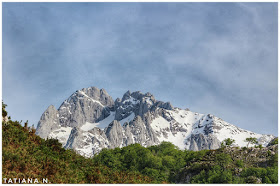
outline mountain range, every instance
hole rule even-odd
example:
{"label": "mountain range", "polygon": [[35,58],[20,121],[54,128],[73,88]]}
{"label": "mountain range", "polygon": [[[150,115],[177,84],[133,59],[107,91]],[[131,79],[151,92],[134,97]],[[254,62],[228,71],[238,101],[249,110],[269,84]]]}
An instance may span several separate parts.
{"label": "mountain range", "polygon": [[114,148],[127,146],[131,144],[138,143],[145,147],[159,144],[164,141],[169,141],[181,149],[193,150],[196,151],[204,149],[216,149],[220,147],[223,140],[230,138],[235,140],[233,145],[241,147],[247,146],[246,138],[252,137],[257,138],[258,143],[265,147],[276,137],[272,135],[258,134],[235,126],[211,114],[202,114],[185,109],[173,107],[171,103],[159,101],[150,93],[133,92],[127,91],[122,98],[118,98],[114,101],[112,97],[103,89],[99,89],[95,87],[91,87],[78,90],[62,103],[58,110],[51,104],[42,115],[37,125],[36,134],[43,138],[57,138],[64,148],[71,149],[86,157],[91,157],[95,154],[99,153],[103,148]]}

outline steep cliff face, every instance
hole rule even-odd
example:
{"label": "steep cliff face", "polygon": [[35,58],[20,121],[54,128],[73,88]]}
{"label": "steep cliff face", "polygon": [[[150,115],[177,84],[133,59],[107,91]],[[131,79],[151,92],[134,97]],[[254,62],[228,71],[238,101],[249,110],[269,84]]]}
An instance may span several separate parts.
{"label": "steep cliff face", "polygon": [[104,148],[110,148],[123,147],[134,143],[138,143],[145,147],[158,144],[163,141],[168,141],[173,143],[181,149],[197,150],[206,149],[216,149],[220,147],[222,141],[227,138],[235,139],[235,146],[246,146],[245,139],[248,137],[256,137],[261,145],[265,146],[275,137],[271,135],[262,135],[241,129],[222,120],[210,114],[201,114],[173,107],[169,102],[166,103],[156,100],[152,94],[148,93],[144,94],[138,91],[134,92],[127,91],[121,99],[113,100],[104,89],[99,89],[95,87],[81,89],[74,93],[66,100],[62,104],[57,111],[52,105],[44,112],[38,124],[36,133],[43,138],[56,138],[62,143],[65,148],[72,148],[83,156],[90,157],[99,152]]}
{"label": "steep cliff face", "polygon": [[39,122],[38,123],[37,127],[36,134],[42,137],[43,138],[47,138],[51,132],[60,128],[59,120],[59,116],[58,112],[54,106],[52,105],[50,105],[47,109],[42,115]]}
{"label": "steep cliff face", "polygon": [[103,119],[110,115],[110,109],[114,104],[113,100],[104,89],[99,90],[99,88],[91,87],[87,89],[78,90],[62,103],[58,110],[59,114],[59,121],[62,127],[79,127],[85,123],[85,122],[94,123]]}

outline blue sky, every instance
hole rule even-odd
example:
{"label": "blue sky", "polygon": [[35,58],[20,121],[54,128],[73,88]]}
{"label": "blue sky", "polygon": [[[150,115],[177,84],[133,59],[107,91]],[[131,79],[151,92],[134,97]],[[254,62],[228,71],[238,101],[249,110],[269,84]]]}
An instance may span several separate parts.
{"label": "blue sky", "polygon": [[113,98],[121,97],[128,90],[134,91],[151,92],[158,100],[169,101],[176,107],[187,108],[200,113],[211,113],[239,127],[256,132],[277,135],[278,125],[277,115],[278,93],[277,71],[278,67],[277,3],[3,3],[3,26],[2,30],[3,42],[2,78],[3,82],[2,92],[4,101],[8,106],[8,111],[13,119],[27,121],[36,126],[41,115],[51,103],[57,107],[75,91],[82,88],[93,86],[106,89]]}

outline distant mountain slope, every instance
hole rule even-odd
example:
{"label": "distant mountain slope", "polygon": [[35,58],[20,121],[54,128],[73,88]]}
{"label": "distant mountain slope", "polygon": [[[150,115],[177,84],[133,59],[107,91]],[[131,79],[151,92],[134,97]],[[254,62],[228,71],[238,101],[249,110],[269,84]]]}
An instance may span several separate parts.
{"label": "distant mountain slope", "polygon": [[123,147],[131,144],[138,143],[145,147],[158,144],[163,141],[171,142],[181,149],[197,150],[208,149],[216,149],[220,147],[223,140],[227,138],[231,138],[235,140],[235,146],[246,146],[245,138],[254,137],[258,139],[259,144],[265,146],[275,137],[272,135],[264,135],[244,130],[226,122],[219,118],[210,114],[201,114],[178,108],[174,108],[169,102],[165,103],[161,101],[156,100],[152,94],[148,93],[144,94],[140,92],[126,92],[121,99],[119,98],[114,101],[104,89],[99,89],[95,87],[89,87],[75,92],[66,100],[62,104],[58,109],[51,105],[42,115],[37,127],[36,133],[43,138],[55,138],[59,140],[65,148],[73,149],[84,156],[90,157],[99,152],[104,148],[108,148]]}

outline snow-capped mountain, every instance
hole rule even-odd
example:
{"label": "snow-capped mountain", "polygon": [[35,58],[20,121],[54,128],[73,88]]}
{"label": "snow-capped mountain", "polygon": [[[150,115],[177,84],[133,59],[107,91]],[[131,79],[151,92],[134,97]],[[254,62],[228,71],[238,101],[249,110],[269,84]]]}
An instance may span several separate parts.
{"label": "snow-capped mountain", "polygon": [[206,149],[216,149],[220,147],[223,140],[227,138],[231,138],[235,140],[235,146],[247,146],[245,139],[249,137],[257,137],[259,144],[265,146],[275,137],[272,135],[264,135],[244,130],[226,122],[221,119],[210,114],[202,114],[174,107],[168,102],[157,101],[152,94],[148,93],[144,94],[138,91],[132,93],[128,91],[123,95],[122,99],[113,100],[104,89],[99,89],[95,87],[81,89],[74,93],[66,100],[62,104],[58,109],[51,105],[47,109],[42,115],[37,127],[36,134],[44,138],[57,138],[65,148],[71,148],[80,154],[86,157],[90,157],[99,152],[104,148],[110,148],[123,147],[134,143],[138,143],[145,147],[148,146],[159,144],[163,141],[170,141],[181,149],[197,150]]}

